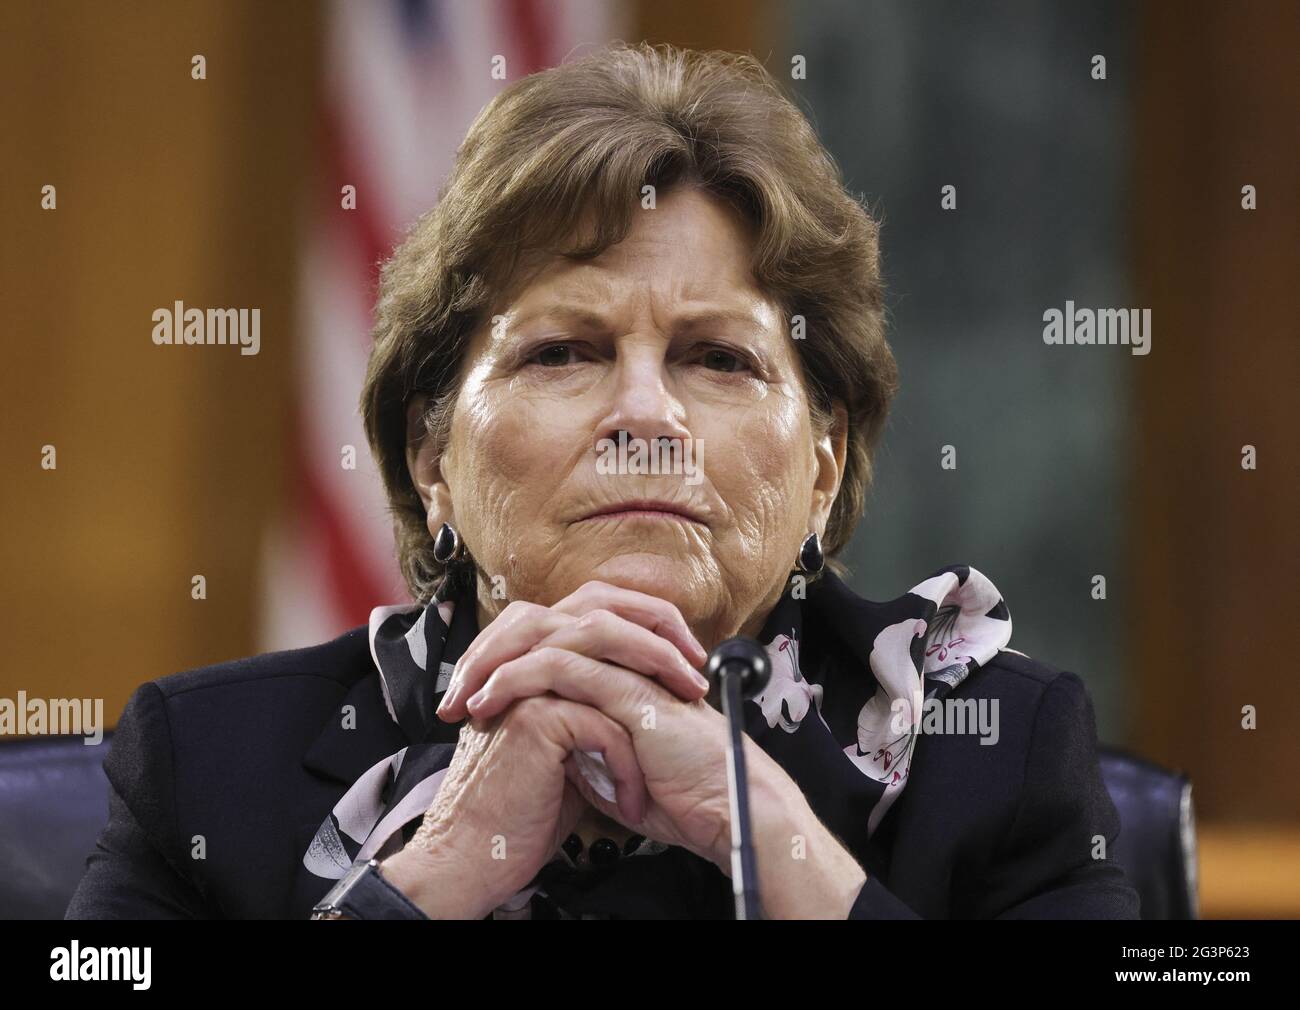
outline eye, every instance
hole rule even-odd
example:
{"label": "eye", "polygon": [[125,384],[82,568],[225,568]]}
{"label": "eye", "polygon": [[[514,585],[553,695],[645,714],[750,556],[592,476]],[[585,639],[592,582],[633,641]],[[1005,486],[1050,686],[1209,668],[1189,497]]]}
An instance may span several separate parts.
{"label": "eye", "polygon": [[738,372],[748,368],[748,362],[738,355],[725,349],[717,347],[712,347],[704,350],[699,359],[702,364],[711,370],[726,372]]}
{"label": "eye", "polygon": [[558,343],[548,345],[534,352],[526,359],[526,363],[535,363],[547,367],[559,367],[574,363],[576,348],[569,344]]}

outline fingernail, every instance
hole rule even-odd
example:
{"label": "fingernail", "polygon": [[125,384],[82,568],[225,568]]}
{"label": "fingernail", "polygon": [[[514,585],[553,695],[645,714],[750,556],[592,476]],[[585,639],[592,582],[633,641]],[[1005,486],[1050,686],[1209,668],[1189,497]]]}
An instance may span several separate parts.
{"label": "fingernail", "polygon": [[699,686],[707,691],[710,686],[709,680],[701,673],[693,671],[695,679],[698,685]]}

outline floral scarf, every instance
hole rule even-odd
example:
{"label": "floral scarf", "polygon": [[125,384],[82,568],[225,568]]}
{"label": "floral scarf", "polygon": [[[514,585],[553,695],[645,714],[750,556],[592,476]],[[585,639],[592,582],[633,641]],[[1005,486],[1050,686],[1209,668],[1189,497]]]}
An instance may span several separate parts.
{"label": "floral scarf", "polygon": [[[830,572],[806,587],[807,600],[793,584],[770,613],[759,638],[772,660],[772,675],[763,693],[743,705],[747,732],[800,785],[816,814],[855,852],[862,848],[904,790],[926,707],[942,700],[1008,643],[1012,627],[1008,611],[994,585],[974,568],[960,565],[942,569],[894,601],[876,604],[857,598]],[[370,645],[387,711],[412,743],[364,771],[338,802],[303,855],[303,866],[322,879],[338,880],[355,860],[385,857],[407,843],[442,784],[459,736],[459,725],[444,724],[435,714],[456,662],[479,632],[473,591],[463,589],[455,599],[435,599],[427,605],[377,606],[369,618]],[[573,864],[561,849],[543,873],[494,912],[495,918],[527,918],[533,894],[564,894],[562,869]],[[612,799],[613,787],[600,754],[578,754],[576,763],[595,792]],[[658,856],[670,847],[647,838],[631,857]]]}

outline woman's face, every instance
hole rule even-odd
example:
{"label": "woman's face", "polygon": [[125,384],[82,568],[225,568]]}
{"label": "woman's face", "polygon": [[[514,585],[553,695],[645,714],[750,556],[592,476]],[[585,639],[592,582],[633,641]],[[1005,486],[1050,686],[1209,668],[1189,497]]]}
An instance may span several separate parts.
{"label": "woman's face", "polygon": [[[844,421],[840,410],[833,431],[819,437],[813,429],[789,323],[749,277],[750,232],[727,206],[692,187],[662,195],[655,210],[641,210],[627,239],[587,263],[552,258],[473,336],[445,453],[436,460],[429,445],[409,454],[411,472],[429,510],[431,534],[445,521],[456,527],[480,568],[479,622],[489,621],[513,599],[550,606],[594,578],[674,602],[706,648],[736,633],[755,634],[783,588],[802,540],[812,529],[822,533],[844,465]],[[619,460],[619,431],[625,432],[626,451]],[[674,439],[654,450],[656,438]]]}

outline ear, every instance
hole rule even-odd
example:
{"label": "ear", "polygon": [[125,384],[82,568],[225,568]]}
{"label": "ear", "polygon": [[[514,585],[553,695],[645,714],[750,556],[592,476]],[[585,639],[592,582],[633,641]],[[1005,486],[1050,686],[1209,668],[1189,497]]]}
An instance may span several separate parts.
{"label": "ear", "polygon": [[443,476],[440,457],[436,453],[432,438],[427,434],[423,419],[429,405],[429,396],[417,395],[407,404],[406,449],[405,455],[408,473],[418,493],[427,516],[427,521],[431,534],[435,536],[442,523],[453,521],[450,490]]}
{"label": "ear", "polygon": [[814,453],[816,469],[810,508],[808,529],[824,536],[831,509],[842,480],[846,459],[848,422],[846,409],[841,401],[836,400],[833,405],[832,421],[828,431],[815,438]]}

